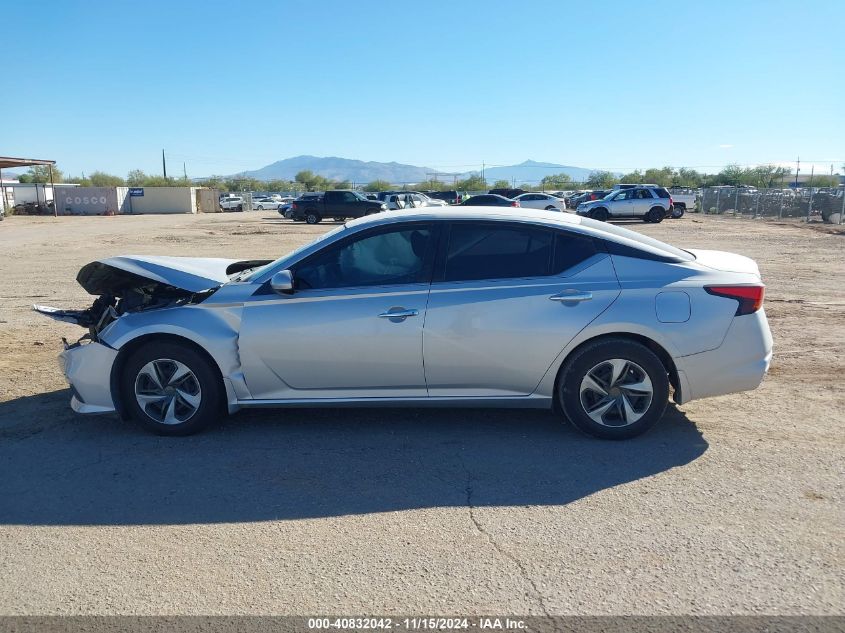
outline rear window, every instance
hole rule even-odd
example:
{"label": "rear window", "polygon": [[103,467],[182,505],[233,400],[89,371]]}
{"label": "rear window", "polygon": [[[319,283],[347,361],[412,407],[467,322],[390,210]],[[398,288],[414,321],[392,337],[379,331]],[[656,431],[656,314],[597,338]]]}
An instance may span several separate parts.
{"label": "rear window", "polygon": [[[600,222],[587,218],[581,218],[580,224],[585,227],[597,230],[606,234],[620,237],[645,247],[649,247],[665,253],[667,257],[670,257],[680,261],[692,261],[696,259],[692,254],[688,252],[637,232],[610,223]],[[622,254],[624,253],[618,252],[615,254]],[[610,245],[611,241],[606,241]]]}
{"label": "rear window", "polygon": [[670,194],[667,189],[660,187],[662,188],[658,188],[654,189],[654,191],[657,195],[659,198],[666,199],[670,197]]}

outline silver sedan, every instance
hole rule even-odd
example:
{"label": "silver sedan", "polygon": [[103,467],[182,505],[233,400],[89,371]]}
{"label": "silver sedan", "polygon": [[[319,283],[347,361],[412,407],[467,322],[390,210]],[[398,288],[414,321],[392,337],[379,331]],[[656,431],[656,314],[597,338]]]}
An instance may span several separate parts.
{"label": "silver sedan", "polygon": [[624,439],[644,432],[662,417],[670,395],[677,402],[757,388],[769,367],[773,343],[762,304],[764,288],[757,265],[747,257],[718,251],[682,250],[629,230],[567,214],[495,207],[441,210],[429,208],[374,215],[344,224],[275,262],[169,257],[116,257],[92,262],[81,269],[77,279],[97,300],[85,311],[35,306],[47,316],[84,325],[90,333],[61,352],[62,367],[72,388],[72,408],[81,413],[118,412],[159,434],[189,434],[242,407],[365,406],[477,406],[553,408],[580,430],[602,438]]}

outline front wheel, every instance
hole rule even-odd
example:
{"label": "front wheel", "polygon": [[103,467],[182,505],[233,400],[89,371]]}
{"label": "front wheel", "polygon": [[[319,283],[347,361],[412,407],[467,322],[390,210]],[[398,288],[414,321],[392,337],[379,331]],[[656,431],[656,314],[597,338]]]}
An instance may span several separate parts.
{"label": "front wheel", "polygon": [[308,212],[305,217],[306,223],[312,225],[319,223],[322,219],[319,215],[314,212]]}
{"label": "front wheel", "polygon": [[222,416],[222,401],[223,386],[208,360],[195,349],[181,344],[168,342],[152,342],[135,351],[127,360],[120,381],[122,398],[131,417],[147,429],[157,434],[174,436],[189,435],[202,429]]}
{"label": "front wheel", "polygon": [[593,219],[604,222],[607,222],[609,218],[609,214],[606,208],[598,208],[593,213]]}
{"label": "front wheel", "polygon": [[584,345],[563,367],[558,381],[557,398],[565,417],[582,432],[604,439],[628,439],[644,433],[661,418],[667,405],[669,386],[667,371],[658,357],[651,350],[637,342],[622,338],[609,338]]}

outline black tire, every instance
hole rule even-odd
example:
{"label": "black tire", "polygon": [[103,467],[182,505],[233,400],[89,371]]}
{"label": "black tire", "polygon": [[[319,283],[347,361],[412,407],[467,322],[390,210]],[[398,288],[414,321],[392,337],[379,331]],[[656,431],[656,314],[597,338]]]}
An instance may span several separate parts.
{"label": "black tire", "polygon": [[674,219],[678,219],[684,216],[686,210],[685,206],[679,206],[675,205],[673,209],[671,216]]}
{"label": "black tire", "polygon": [[319,223],[322,219],[320,215],[313,211],[308,211],[305,216],[305,220],[307,224],[313,225]]}
{"label": "black tire", "polygon": [[368,216],[380,212],[380,209],[370,208],[371,209],[367,209],[365,213],[365,216]]}
{"label": "black tire", "polygon": [[648,212],[651,217],[650,222],[656,223],[660,223],[664,218],[666,214],[666,210],[659,206],[655,206]]}
{"label": "black tire", "polygon": [[239,212],[243,212],[243,207],[242,205],[238,205],[236,209]]}
{"label": "black tire", "polygon": [[256,210],[261,211],[265,210],[264,209],[264,207],[260,205],[256,207]]}
{"label": "black tire", "polygon": [[550,205],[546,207],[545,210],[549,211],[553,211],[557,209],[552,205]]}
{"label": "black tire", "polygon": [[333,220],[337,222],[343,222],[347,219],[344,217],[336,216],[338,217],[333,217]]}
{"label": "black tire", "polygon": [[609,213],[607,209],[603,208],[598,208],[593,211],[592,218],[599,221],[607,222],[609,218]]}
{"label": "black tire", "polygon": [[[598,438],[615,440],[628,439],[642,434],[660,420],[664,413],[668,402],[669,386],[667,371],[658,357],[644,345],[629,339],[615,337],[602,339],[585,345],[568,358],[559,374],[556,397],[563,416],[581,431]],[[635,415],[641,416],[629,423],[624,419],[625,407],[611,406],[601,417],[607,416],[607,423],[600,423],[588,415],[584,402],[597,397],[593,405],[600,405],[602,397],[597,392],[585,391],[583,401],[581,386],[588,373],[596,375],[609,371],[612,378],[613,368],[610,359],[619,359],[627,363],[616,384],[626,385],[645,381],[640,372],[648,376],[652,387],[650,400],[615,387],[608,388],[607,397],[614,397],[619,404],[622,392]],[[605,381],[604,388],[612,383]],[[617,426],[611,422],[622,422]]]}
{"label": "black tire", "polygon": [[[153,433],[170,436],[182,436],[196,433],[225,415],[223,405],[225,392],[218,373],[205,356],[190,346],[167,341],[154,341],[133,352],[124,365],[119,381],[121,397],[132,419]],[[136,395],[138,391],[155,395],[160,389],[150,381],[149,373],[141,371],[155,363],[156,367],[163,368],[158,374],[162,385],[168,378],[168,366],[175,367],[175,363],[180,363],[189,369],[192,374],[182,381],[174,381],[175,388],[181,385],[183,389],[171,393],[171,399],[175,401],[173,413],[178,422],[168,423],[163,421],[167,413],[164,409],[164,403],[151,402],[142,407]],[[198,406],[194,407],[186,400],[182,400],[182,393],[192,397],[200,396]],[[171,387],[166,385],[165,390]]]}

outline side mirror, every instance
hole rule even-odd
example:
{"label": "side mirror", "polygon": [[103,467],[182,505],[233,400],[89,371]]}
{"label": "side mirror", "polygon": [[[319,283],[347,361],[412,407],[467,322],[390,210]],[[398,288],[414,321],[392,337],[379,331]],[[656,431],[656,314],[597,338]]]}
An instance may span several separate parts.
{"label": "side mirror", "polygon": [[270,281],[271,288],[277,293],[286,294],[292,293],[294,288],[293,280],[293,276],[290,270],[283,270],[274,274]]}

